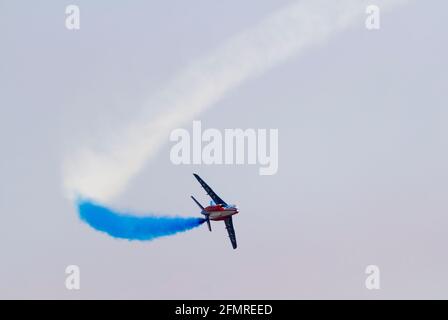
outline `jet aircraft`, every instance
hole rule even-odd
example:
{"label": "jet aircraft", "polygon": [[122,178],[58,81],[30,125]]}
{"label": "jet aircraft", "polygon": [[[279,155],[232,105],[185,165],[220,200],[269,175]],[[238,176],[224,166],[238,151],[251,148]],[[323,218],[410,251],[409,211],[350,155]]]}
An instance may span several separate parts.
{"label": "jet aircraft", "polygon": [[204,215],[210,232],[212,231],[210,221],[224,221],[227,230],[233,249],[237,249],[237,244],[235,232],[233,225],[232,216],[239,212],[236,205],[229,205],[218,196],[209,186],[205,181],[200,178],[197,174],[193,174],[212,200],[209,206],[204,208],[192,195],[191,197],[196,204],[201,208],[201,214]]}

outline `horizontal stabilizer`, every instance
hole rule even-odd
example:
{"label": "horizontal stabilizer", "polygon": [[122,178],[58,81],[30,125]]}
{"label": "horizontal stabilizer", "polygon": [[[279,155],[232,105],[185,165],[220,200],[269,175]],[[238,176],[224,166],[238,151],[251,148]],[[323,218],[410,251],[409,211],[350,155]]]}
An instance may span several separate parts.
{"label": "horizontal stabilizer", "polygon": [[203,210],[204,210],[204,208],[192,195],[191,197],[196,204]]}
{"label": "horizontal stabilizer", "polygon": [[209,231],[212,232],[210,220],[207,216],[207,220],[206,220],[208,225]]}

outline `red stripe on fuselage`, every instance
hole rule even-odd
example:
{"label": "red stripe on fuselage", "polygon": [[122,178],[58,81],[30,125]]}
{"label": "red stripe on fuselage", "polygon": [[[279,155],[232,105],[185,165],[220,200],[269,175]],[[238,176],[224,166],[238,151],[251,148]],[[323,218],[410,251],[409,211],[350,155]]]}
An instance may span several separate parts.
{"label": "red stripe on fuselage", "polygon": [[223,211],[225,210],[222,206],[218,205],[214,206],[209,206],[205,208],[205,211],[209,212],[218,211]]}

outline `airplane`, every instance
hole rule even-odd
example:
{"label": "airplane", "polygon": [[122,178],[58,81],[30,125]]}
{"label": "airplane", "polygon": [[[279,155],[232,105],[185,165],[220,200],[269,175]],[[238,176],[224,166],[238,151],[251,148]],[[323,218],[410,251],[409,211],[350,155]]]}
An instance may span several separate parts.
{"label": "airplane", "polygon": [[212,200],[209,206],[204,208],[192,195],[191,197],[196,204],[201,208],[201,214],[204,215],[210,232],[212,231],[211,226],[210,220],[215,221],[224,221],[233,249],[237,249],[237,244],[236,237],[233,225],[232,216],[239,212],[236,205],[229,205],[218,196],[197,174],[193,174]]}

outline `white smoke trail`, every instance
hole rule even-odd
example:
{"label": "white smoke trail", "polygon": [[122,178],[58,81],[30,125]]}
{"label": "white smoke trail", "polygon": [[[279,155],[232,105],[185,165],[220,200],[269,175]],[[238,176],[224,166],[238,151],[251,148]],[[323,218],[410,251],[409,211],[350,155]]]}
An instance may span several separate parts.
{"label": "white smoke trail", "polygon": [[[135,122],[123,126],[118,139],[115,131],[114,138],[100,143],[105,146],[102,151],[90,148],[80,149],[67,157],[64,166],[64,184],[70,196],[83,196],[104,202],[120,193],[126,186],[131,178],[141,170],[147,160],[157,152],[161,145],[168,141],[170,131],[193,119],[224,96],[227,92],[248,79],[257,76],[294,55],[301,54],[307,47],[324,42],[328,37],[356,23],[359,28],[364,28],[364,20],[366,16],[366,6],[371,2],[363,0],[303,0],[282,8],[255,26],[242,32],[229,40],[207,57],[192,64],[182,72],[160,92],[153,96],[148,102],[148,107],[157,107],[161,112],[155,116],[145,115],[144,110]],[[403,0],[375,0],[375,4],[381,8],[382,12],[406,1]]]}

